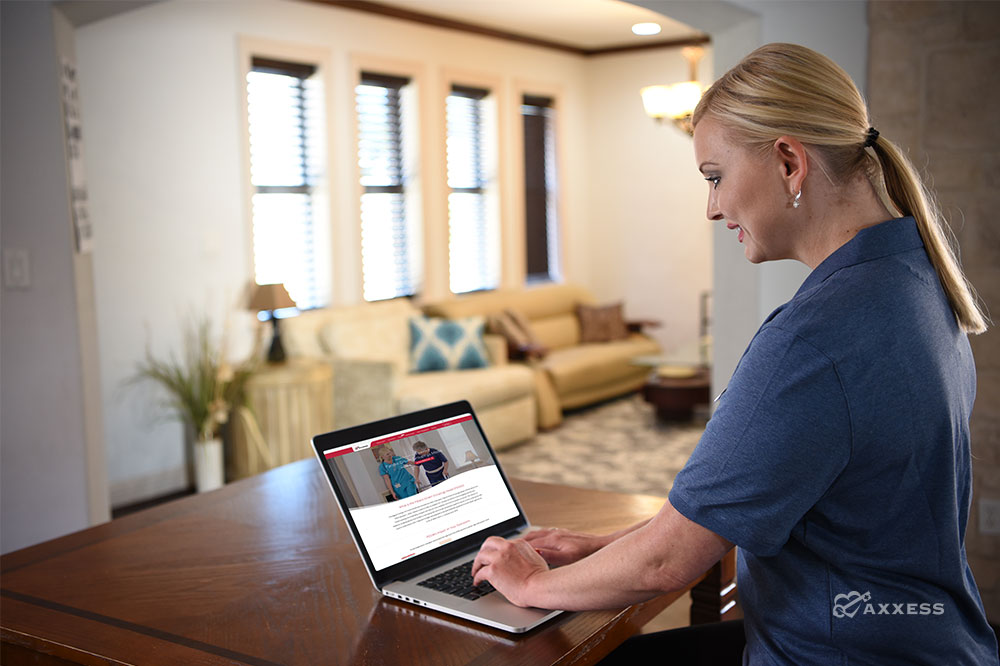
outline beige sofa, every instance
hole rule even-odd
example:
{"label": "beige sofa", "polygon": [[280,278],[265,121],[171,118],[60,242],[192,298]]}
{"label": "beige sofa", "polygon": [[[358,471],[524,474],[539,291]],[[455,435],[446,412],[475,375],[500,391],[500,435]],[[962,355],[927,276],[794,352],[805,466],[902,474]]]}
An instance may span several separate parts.
{"label": "beige sofa", "polygon": [[423,307],[428,316],[455,318],[476,315],[491,316],[508,309],[516,310],[528,320],[533,337],[549,351],[543,358],[529,362],[533,369],[540,428],[552,428],[562,421],[562,410],[580,407],[641,388],[650,369],[632,364],[632,359],[639,356],[660,354],[661,350],[654,340],[638,332],[632,333],[627,339],[596,343],[581,343],[581,330],[576,310],[578,305],[595,305],[593,294],[580,286],[561,284],[514,290],[501,290],[470,295]]}
{"label": "beige sofa", "polygon": [[421,314],[406,298],[307,312],[283,322],[282,338],[289,357],[324,360],[334,364],[334,424],[339,428],[462,399],[472,404],[492,445],[501,448],[531,438],[537,431],[535,380],[532,370],[524,365],[507,363],[506,342],[497,336],[484,335],[491,362],[490,367],[455,371],[409,373],[409,318]]}
{"label": "beige sofa", "polygon": [[[524,289],[491,291],[454,298],[417,309],[407,298],[307,312],[282,322],[282,338],[289,357],[327,361],[334,364],[334,424],[339,428],[461,399],[470,400],[493,446],[499,449],[533,437],[539,428],[552,428],[561,422],[563,409],[577,408],[640,388],[648,374],[648,369],[631,363],[635,357],[660,353],[659,344],[643,334],[633,333],[627,339],[598,343],[582,343],[576,309],[579,304],[594,305],[595,299],[587,290],[575,285],[547,285]],[[544,358],[522,362],[509,362],[507,340],[496,335],[484,335],[491,362],[489,367],[469,370],[409,373],[409,318],[421,314],[452,319],[473,316],[488,317],[508,309],[514,309],[528,320],[532,334],[548,351]]]}

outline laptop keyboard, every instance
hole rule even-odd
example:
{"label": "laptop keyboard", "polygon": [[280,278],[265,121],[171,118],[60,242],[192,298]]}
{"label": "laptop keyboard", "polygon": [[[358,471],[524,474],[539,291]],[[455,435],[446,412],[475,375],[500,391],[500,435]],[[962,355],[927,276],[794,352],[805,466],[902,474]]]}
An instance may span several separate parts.
{"label": "laptop keyboard", "polygon": [[496,590],[490,583],[484,582],[477,586],[473,585],[473,577],[471,573],[472,561],[469,561],[418,583],[418,585],[467,599],[475,600]]}

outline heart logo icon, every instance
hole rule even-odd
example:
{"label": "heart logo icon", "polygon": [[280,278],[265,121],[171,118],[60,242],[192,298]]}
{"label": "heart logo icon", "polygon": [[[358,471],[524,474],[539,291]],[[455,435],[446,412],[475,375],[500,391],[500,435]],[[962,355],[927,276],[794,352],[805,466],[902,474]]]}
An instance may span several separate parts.
{"label": "heart logo icon", "polygon": [[855,590],[847,594],[839,594],[835,596],[834,601],[833,613],[834,617],[841,618],[846,617],[853,618],[859,610],[859,603],[868,595],[863,595]]}

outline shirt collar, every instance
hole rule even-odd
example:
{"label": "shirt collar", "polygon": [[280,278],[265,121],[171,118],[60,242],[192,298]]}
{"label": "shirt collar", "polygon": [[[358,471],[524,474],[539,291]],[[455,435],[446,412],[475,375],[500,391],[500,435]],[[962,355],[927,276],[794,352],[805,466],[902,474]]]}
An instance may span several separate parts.
{"label": "shirt collar", "polygon": [[840,269],[887,256],[924,247],[914,217],[903,217],[887,221],[861,230],[849,241],[835,251],[810,273],[799,289],[796,296],[818,285]]}

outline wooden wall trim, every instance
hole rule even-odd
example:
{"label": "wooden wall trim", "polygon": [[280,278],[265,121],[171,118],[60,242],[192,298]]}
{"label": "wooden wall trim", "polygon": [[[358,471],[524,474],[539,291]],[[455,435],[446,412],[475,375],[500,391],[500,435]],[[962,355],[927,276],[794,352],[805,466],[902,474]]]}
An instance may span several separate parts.
{"label": "wooden wall trim", "polygon": [[705,44],[711,41],[709,36],[705,35],[689,38],[588,49],[475,24],[379,3],[368,0],[307,0],[313,3],[345,9],[360,11],[397,19],[489,37],[556,50],[581,56],[589,57],[633,51],[680,47]]}
{"label": "wooden wall trim", "polygon": [[656,42],[607,47],[585,50],[583,54],[589,57],[627,52],[669,48],[680,48],[688,46],[699,46],[711,43],[711,38],[707,35],[701,35],[696,37],[679,39],[667,40]]}

